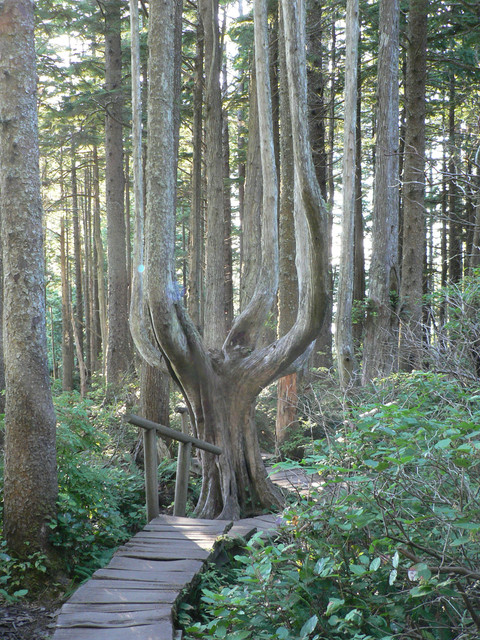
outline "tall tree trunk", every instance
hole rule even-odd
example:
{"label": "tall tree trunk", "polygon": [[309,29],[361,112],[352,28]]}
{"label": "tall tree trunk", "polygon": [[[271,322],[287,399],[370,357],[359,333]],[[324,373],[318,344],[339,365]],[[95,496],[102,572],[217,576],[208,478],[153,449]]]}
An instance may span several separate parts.
{"label": "tall tree trunk", "polygon": [[106,371],[107,383],[119,384],[131,368],[132,360],[132,349],[128,321],[128,287],[126,257],[126,239],[124,201],[124,175],[123,158],[122,111],[123,104],[122,91],[121,38],[121,2],[117,0],[106,0],[104,4],[105,10],[105,83],[107,93],[105,126],[106,182],[107,240],[108,262],[108,338],[106,360]]}
{"label": "tall tree trunk", "polygon": [[448,253],[449,279],[450,283],[458,283],[462,280],[463,270],[462,239],[463,230],[459,206],[459,197],[457,181],[457,173],[459,162],[459,152],[457,148],[457,139],[455,127],[456,85],[454,72],[452,71],[450,76],[448,113],[449,137],[448,187],[448,212],[449,220],[448,243]]}
{"label": "tall tree trunk", "polygon": [[93,229],[96,258],[96,280],[98,292],[99,318],[101,341],[103,356],[103,368],[105,371],[107,345],[108,339],[107,312],[104,269],[105,258],[101,231],[100,208],[100,189],[99,166],[98,151],[96,146],[93,151],[93,175],[94,197],[94,206]]}
{"label": "tall tree trunk", "polygon": [[34,550],[50,554],[48,522],[56,515],[57,484],[55,416],[50,387],[45,320],[44,256],[38,144],[36,75],[34,36],[34,4],[29,0],[6,0],[0,4],[0,156],[1,231],[4,274],[4,336],[6,381],[4,495],[4,533],[9,549],[21,557],[30,556]]}
{"label": "tall tree trunk", "polygon": [[396,362],[396,336],[392,334],[392,318],[395,313],[391,298],[391,291],[397,289],[398,277],[398,151],[399,139],[398,116],[399,111],[398,84],[399,28],[399,0],[380,0],[380,39],[378,63],[377,110],[377,129],[371,264],[363,364],[363,382],[366,383],[376,377],[386,375],[394,370]]}
{"label": "tall tree trunk", "polygon": [[68,240],[67,236],[68,232],[65,219],[63,217],[61,221],[60,242],[60,260],[62,291],[62,390],[67,391],[73,389],[74,353],[74,344],[71,320],[71,299],[67,244],[68,246]]}
{"label": "tall tree trunk", "polygon": [[[226,330],[229,331],[232,325],[234,316],[233,299],[233,269],[232,246],[232,208],[231,201],[232,197],[230,179],[230,139],[228,117],[228,109],[222,108],[222,140],[224,192],[223,196],[224,202],[224,269],[225,303],[225,314]],[[224,51],[223,41],[225,36],[226,28],[226,10],[224,7],[224,14],[222,30],[222,51],[223,55],[222,72],[222,87],[223,99],[226,100],[228,91],[228,79],[226,53]]]}
{"label": "tall tree trunk", "polygon": [[125,156],[125,226],[126,232],[125,236],[126,242],[126,261],[127,273],[128,291],[127,306],[130,307],[130,290],[132,275],[132,258],[131,235],[131,208],[130,199],[131,201],[130,192],[130,157],[128,153]]}
{"label": "tall tree trunk", "polygon": [[83,361],[84,355],[84,310],[82,277],[83,273],[79,216],[78,187],[78,182],[75,153],[74,137],[72,133],[71,158],[72,219],[73,226],[74,262],[75,286],[75,302],[73,306],[73,314],[71,317],[75,323],[73,327],[78,364],[81,369],[80,361]]}
{"label": "tall tree trunk", "polygon": [[204,231],[202,197],[203,128],[203,75],[204,37],[202,21],[199,16],[196,27],[196,46],[194,66],[193,115],[192,144],[193,148],[192,181],[191,187],[192,193],[190,220],[188,286],[187,308],[192,320],[198,329],[202,332],[203,322],[203,277],[204,273],[203,266],[203,251]]}
{"label": "tall tree trunk", "polygon": [[261,168],[257,94],[256,89],[256,74],[253,68],[249,90],[249,115],[245,186],[244,211],[242,223],[242,266],[240,286],[240,310],[243,311],[246,307],[253,294],[258,277],[261,259],[261,230],[263,187]]}
{"label": "tall tree trunk", "polygon": [[363,309],[365,297],[365,261],[364,238],[364,228],[362,198],[362,154],[361,97],[362,89],[361,66],[361,58],[360,54],[358,59],[357,82],[357,112],[356,135],[356,154],[355,177],[355,210],[354,233],[354,274],[353,297],[354,303],[357,303],[357,316],[352,328],[355,348],[358,349],[363,339],[365,317]]}
{"label": "tall tree trunk", "polygon": [[220,348],[226,335],[225,300],[224,247],[225,240],[224,209],[224,193],[222,143],[222,106],[220,84],[221,62],[218,16],[218,0],[199,0],[199,12],[204,31],[205,65],[205,91],[206,175],[207,182],[206,197],[206,260],[205,285],[204,338],[209,348]]}
{"label": "tall tree trunk", "polygon": [[336,326],[336,344],[340,384],[345,389],[353,383],[357,367],[354,350],[352,320],[354,277],[354,251],[355,205],[356,193],[355,189],[356,161],[356,128],[358,48],[359,34],[359,13],[358,0],[347,0],[346,28],[345,91],[344,124],[343,187],[343,206],[342,229]]}
{"label": "tall tree trunk", "polygon": [[[298,295],[298,284],[295,263],[296,250],[295,245],[294,204],[294,165],[292,131],[288,86],[283,82],[279,87],[280,111],[280,191],[279,214],[279,276],[278,299],[278,337],[284,336],[291,328],[297,318]],[[294,372],[281,378],[277,384],[276,447],[280,448],[288,436],[288,429],[294,425],[297,418],[297,374]],[[279,77],[287,77],[285,42],[282,11],[280,6],[279,33]]]}
{"label": "tall tree trunk", "polygon": [[407,39],[408,44],[405,100],[406,104],[405,153],[403,184],[403,242],[400,301],[399,368],[404,371],[410,371],[421,367],[424,342],[423,337],[423,313],[424,269],[426,245],[425,200],[425,109],[427,25],[428,0],[410,0]]}

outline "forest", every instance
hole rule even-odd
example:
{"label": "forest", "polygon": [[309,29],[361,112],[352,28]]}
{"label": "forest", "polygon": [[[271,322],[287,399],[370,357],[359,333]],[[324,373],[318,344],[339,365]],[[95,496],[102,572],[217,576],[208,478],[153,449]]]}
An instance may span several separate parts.
{"label": "forest", "polygon": [[[228,563],[210,567],[178,607],[177,624],[186,638],[228,638],[232,640],[473,640],[480,637],[480,5],[474,0],[49,0],[3,0],[0,6],[0,637],[4,640],[48,639],[54,633],[47,617],[146,523],[144,474],[152,455],[159,474],[155,513],[172,514],[177,450],[176,440],[157,438],[153,453],[142,430],[129,421],[132,414],[180,432],[188,421],[191,435],[214,446],[211,451],[195,450],[186,511],[191,518],[233,520],[267,513],[284,514],[276,539],[255,537],[227,553]],[[314,481],[307,493],[281,488],[272,479],[276,471],[300,470]],[[16,624],[26,617],[39,618],[37,628]]]}

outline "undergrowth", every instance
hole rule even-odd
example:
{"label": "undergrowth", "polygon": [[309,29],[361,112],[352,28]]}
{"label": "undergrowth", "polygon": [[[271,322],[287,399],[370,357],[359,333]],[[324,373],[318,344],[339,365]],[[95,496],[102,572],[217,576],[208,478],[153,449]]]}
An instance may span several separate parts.
{"label": "undergrowth", "polygon": [[[125,425],[118,417],[118,406],[105,404],[100,393],[84,399],[76,392],[61,393],[55,389],[54,400],[57,418],[57,456],[59,489],[57,518],[50,523],[52,545],[57,548],[63,563],[63,570],[72,581],[77,582],[89,577],[95,570],[107,563],[118,545],[127,540],[145,523],[144,483],[142,474],[128,453],[136,437],[136,430]],[[26,573],[37,572],[40,577],[47,572],[46,558],[38,553],[21,560],[10,554],[2,537],[2,510],[0,501],[0,598],[13,602],[28,594],[23,584]],[[0,495],[3,489],[3,456],[0,456]]]}
{"label": "undergrowth", "polygon": [[[255,537],[236,558],[225,583],[221,574],[206,573],[197,611],[185,607],[179,612],[188,640],[196,638],[227,638],[231,640],[417,640],[473,640],[480,637],[480,389],[463,386],[443,376],[428,373],[396,376],[376,384],[375,395],[344,404],[344,421],[337,430],[327,429],[324,439],[315,441],[303,462],[306,471],[320,475],[319,491],[285,510],[285,523],[275,544]],[[311,414],[303,419],[321,421],[321,416]]]}

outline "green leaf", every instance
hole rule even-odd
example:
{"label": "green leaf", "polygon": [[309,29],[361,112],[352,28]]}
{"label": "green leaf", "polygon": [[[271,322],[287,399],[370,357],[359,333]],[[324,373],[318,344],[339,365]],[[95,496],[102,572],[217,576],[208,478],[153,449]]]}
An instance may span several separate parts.
{"label": "green leaf", "polygon": [[459,546],[469,542],[471,540],[469,536],[462,536],[452,541],[451,546],[456,547],[454,546]]}
{"label": "green leaf", "polygon": [[276,637],[280,640],[285,640],[290,637],[290,635],[289,630],[285,627],[279,627],[276,631]]}
{"label": "green leaf", "polygon": [[396,580],[397,576],[397,571],[398,570],[394,569],[390,572],[389,577],[389,585],[392,586]]}
{"label": "green leaf", "polygon": [[369,568],[371,572],[372,571],[377,571],[381,564],[381,561],[380,557],[377,557],[372,560],[372,561]]}
{"label": "green leaf", "polygon": [[480,524],[478,523],[464,522],[458,522],[453,524],[458,527],[458,528],[463,529],[475,531],[479,531],[480,529]]}
{"label": "green leaf", "polygon": [[334,598],[330,598],[327,608],[326,613],[327,616],[329,616],[333,613],[339,609],[344,605],[345,601],[344,599]]}
{"label": "green leaf", "polygon": [[353,564],[352,563],[349,567],[352,572],[353,573],[358,576],[363,576],[366,572],[366,570],[364,566]]}
{"label": "green leaf", "polygon": [[451,438],[446,438],[439,441],[434,445],[436,449],[445,449],[450,446],[451,442]]}
{"label": "green leaf", "polygon": [[392,564],[394,568],[397,568],[399,564],[399,554],[397,550],[394,555],[392,560]]}
{"label": "green leaf", "polygon": [[318,622],[318,615],[314,615],[310,618],[309,618],[302,627],[300,633],[300,638],[305,638],[309,636],[314,630]]}

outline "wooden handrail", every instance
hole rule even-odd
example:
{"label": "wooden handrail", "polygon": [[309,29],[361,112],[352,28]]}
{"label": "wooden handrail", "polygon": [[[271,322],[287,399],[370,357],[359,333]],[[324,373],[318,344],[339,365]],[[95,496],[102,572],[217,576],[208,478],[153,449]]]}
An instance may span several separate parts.
{"label": "wooden handrail", "polygon": [[212,444],[196,438],[192,436],[140,417],[133,414],[126,415],[127,422],[145,429],[155,430],[162,435],[184,443],[189,443],[198,448],[217,455],[222,455],[222,449]]}
{"label": "wooden handrail", "polygon": [[145,484],[147,518],[148,522],[159,515],[158,484],[158,464],[156,444],[156,434],[158,433],[163,436],[179,441],[174,509],[174,516],[184,516],[186,509],[188,481],[190,468],[191,448],[193,446],[219,456],[223,452],[219,447],[191,436],[188,432],[188,419],[185,407],[177,407],[176,411],[182,415],[182,432],[170,428],[132,414],[126,416],[126,421],[144,429],[144,450]]}

